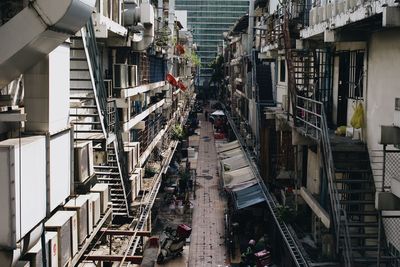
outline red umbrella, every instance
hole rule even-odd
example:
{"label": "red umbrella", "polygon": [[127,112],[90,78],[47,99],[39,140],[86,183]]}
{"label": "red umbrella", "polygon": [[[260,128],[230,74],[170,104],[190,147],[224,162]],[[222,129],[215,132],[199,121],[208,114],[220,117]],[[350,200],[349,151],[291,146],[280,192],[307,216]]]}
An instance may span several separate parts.
{"label": "red umbrella", "polygon": [[185,91],[187,88],[184,84],[183,82],[179,81],[177,86],[183,91]]}
{"label": "red umbrella", "polygon": [[174,76],[170,74],[167,74],[166,79],[168,82],[169,83],[173,86],[176,86],[174,87],[178,86],[178,84]]}
{"label": "red umbrella", "polygon": [[185,50],[183,46],[179,44],[177,44],[176,47],[178,54],[181,55],[185,53]]}

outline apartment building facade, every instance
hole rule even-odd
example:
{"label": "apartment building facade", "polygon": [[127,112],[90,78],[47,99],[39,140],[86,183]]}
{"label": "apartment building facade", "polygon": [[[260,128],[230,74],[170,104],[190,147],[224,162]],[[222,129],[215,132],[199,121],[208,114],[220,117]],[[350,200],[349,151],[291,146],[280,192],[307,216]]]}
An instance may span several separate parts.
{"label": "apartment building facade", "polygon": [[[253,67],[252,71],[236,70],[235,61],[244,54],[235,55],[241,48],[239,35],[230,39],[230,46],[225,55],[229,79],[227,96],[233,116],[239,118],[238,126],[246,129],[244,139],[249,132],[258,137],[259,147],[255,146],[256,153],[260,154],[259,166],[265,182],[274,191],[281,191],[276,195],[281,203],[296,210],[292,215],[299,217],[297,222],[290,222],[298,231],[299,244],[303,246],[310,262],[329,262],[336,266],[398,266],[398,193],[396,188],[398,176],[398,141],[397,102],[398,94],[395,62],[399,56],[397,22],[400,10],[397,2],[365,1],[304,2],[290,1],[283,6],[275,1],[255,1],[255,23],[252,49],[257,58],[247,59]],[[273,104],[258,110],[262,115],[254,128],[250,123],[249,104],[252,95],[241,89],[239,80],[253,78],[252,97],[268,94]],[[267,78],[270,88],[260,90],[258,82]],[[269,67],[267,73],[259,73],[258,64]],[[288,201],[293,195],[295,200]]]}
{"label": "apartment building facade", "polygon": [[[133,256],[144,241],[143,232],[151,232],[151,210],[162,179],[179,141],[171,139],[170,129],[179,124],[183,124],[188,114],[194,88],[194,68],[190,56],[194,41],[189,32],[179,34],[179,22],[168,14],[168,1],[161,1],[155,6],[148,1],[108,1],[72,0],[61,3],[52,1],[3,1],[1,11],[0,42],[1,52],[1,110],[0,119],[2,162],[1,182],[3,190],[0,266],[42,266],[43,262],[51,266],[87,266],[88,262],[125,261],[140,263],[141,259]],[[112,255],[95,245],[110,232],[99,230],[119,230],[118,226],[128,222],[130,226],[122,235],[128,240],[120,255]],[[148,164],[156,166],[154,175],[148,177],[144,170]],[[180,36],[174,39],[169,36]]]}

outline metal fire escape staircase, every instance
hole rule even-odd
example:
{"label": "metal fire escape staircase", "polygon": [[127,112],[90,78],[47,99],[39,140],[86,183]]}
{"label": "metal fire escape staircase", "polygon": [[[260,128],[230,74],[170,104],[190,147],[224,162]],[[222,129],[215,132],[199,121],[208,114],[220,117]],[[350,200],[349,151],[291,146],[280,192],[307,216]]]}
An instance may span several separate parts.
{"label": "metal fire escape staircase", "polygon": [[80,29],[81,37],[76,36],[71,38],[70,77],[70,112],[71,122],[74,127],[74,141],[93,141],[94,149],[105,151],[107,156],[106,163],[98,166],[94,166],[98,182],[109,184],[111,188],[111,197],[114,215],[129,216],[129,179],[126,167],[126,161],[123,150],[124,148],[116,105],[114,101],[108,101],[110,94],[106,88],[95,35],[91,18],[84,28]]}
{"label": "metal fire escape staircase", "polygon": [[258,183],[262,189],[263,193],[269,209],[276,225],[290,254],[291,254],[294,265],[298,267],[312,266],[311,260],[308,257],[300,243],[300,242],[297,238],[296,234],[291,226],[285,223],[279,215],[278,205],[279,204],[275,197],[269,192],[269,190],[263,181],[261,176],[250,152],[246,148],[246,142],[242,137],[228,111],[223,104],[222,104],[229,123],[235,135],[239,141],[242,147],[245,152],[245,154],[253,173],[257,179]]}

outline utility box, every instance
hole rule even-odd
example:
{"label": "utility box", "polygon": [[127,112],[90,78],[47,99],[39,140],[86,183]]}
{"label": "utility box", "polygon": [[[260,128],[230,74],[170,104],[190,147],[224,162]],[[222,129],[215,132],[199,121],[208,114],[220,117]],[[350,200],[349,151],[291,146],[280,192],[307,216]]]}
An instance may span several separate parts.
{"label": "utility box", "polygon": [[15,266],[16,267],[29,267],[31,266],[29,261],[21,261],[21,260],[17,262]]}
{"label": "utility box", "polygon": [[87,237],[89,232],[89,211],[88,198],[82,195],[78,197],[73,199],[72,199],[65,204],[64,207],[65,210],[76,211],[77,215],[78,225],[78,242],[79,244],[83,244]]}
{"label": "utility box", "polygon": [[125,142],[124,147],[124,151],[126,155],[127,161],[128,174],[129,173],[133,173],[139,161],[140,151],[140,143],[138,142]]}
{"label": "utility box", "polygon": [[77,251],[78,247],[77,238],[77,221],[76,212],[72,211],[58,211],[45,223],[45,227],[46,231],[51,232],[56,232],[58,240],[57,239],[58,249],[58,266],[65,266],[71,258]]}
{"label": "utility box", "polygon": [[98,223],[100,219],[101,211],[101,198],[100,193],[94,192],[88,194],[93,204],[93,227],[95,227]]}
{"label": "utility box", "polygon": [[101,209],[101,213],[104,214],[108,208],[108,203],[110,199],[109,196],[109,186],[106,184],[98,183],[89,191],[100,193],[100,195],[101,201],[100,199],[101,205],[100,204]]}
{"label": "utility box", "polygon": [[69,160],[71,157],[71,132],[69,129],[61,133],[50,137],[50,177],[49,182],[47,186],[48,200],[48,208],[51,213],[58,205],[63,204],[70,194],[71,186],[71,161]]}
{"label": "utility box", "polygon": [[128,74],[128,65],[126,64],[114,64],[113,67],[113,87],[119,89],[123,89],[128,88],[129,79]]}
{"label": "utility box", "polygon": [[[57,232],[46,232],[45,237],[46,262],[47,262],[46,266],[53,267],[59,267],[58,256],[58,236]],[[26,257],[29,259],[31,267],[43,267],[43,251],[41,239],[27,252]]]}
{"label": "utility box", "polygon": [[34,136],[18,139],[10,139],[0,142],[0,215],[0,246],[4,248],[12,249],[16,248],[17,243],[30,231],[45,218],[46,214],[46,142],[44,136]]}
{"label": "utility box", "polygon": [[88,142],[76,142],[74,145],[74,163],[75,181],[78,182],[83,183],[90,177],[94,174],[93,155],[93,149],[92,142],[90,141]]}
{"label": "utility box", "polygon": [[93,215],[94,209],[94,202],[92,201],[92,197],[88,194],[84,195],[81,195],[77,198],[86,198],[88,202],[87,222],[88,228],[88,235],[89,235],[93,232],[94,224],[94,213]]}
{"label": "utility box", "polygon": [[131,87],[136,87],[138,83],[137,66],[138,65],[128,65],[128,86]]}
{"label": "utility box", "polygon": [[70,51],[69,44],[62,44],[52,51],[47,57],[24,73],[24,100],[25,110],[27,114],[26,130],[32,132],[49,132],[53,134],[63,130],[69,127],[69,111],[70,105],[69,101],[70,77]]}

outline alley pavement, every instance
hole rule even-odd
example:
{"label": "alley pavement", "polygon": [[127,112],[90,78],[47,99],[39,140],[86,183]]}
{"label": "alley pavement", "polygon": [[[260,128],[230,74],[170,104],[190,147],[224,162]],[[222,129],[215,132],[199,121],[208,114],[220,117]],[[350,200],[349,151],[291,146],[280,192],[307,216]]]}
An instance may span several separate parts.
{"label": "alley pavement", "polygon": [[200,123],[200,140],[197,167],[196,190],[196,197],[194,201],[194,208],[192,222],[192,232],[190,245],[188,266],[193,267],[209,267],[226,266],[226,250],[224,242],[224,211],[226,207],[226,202],[224,198],[220,193],[220,179],[218,175],[218,163],[214,140],[213,127],[210,122],[205,121],[204,116]]}

